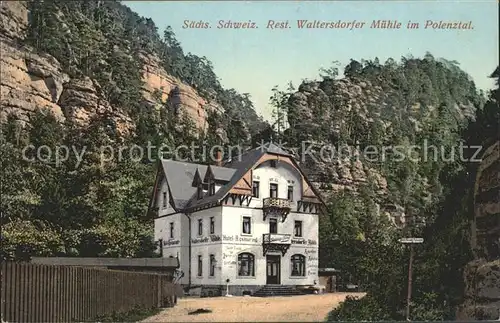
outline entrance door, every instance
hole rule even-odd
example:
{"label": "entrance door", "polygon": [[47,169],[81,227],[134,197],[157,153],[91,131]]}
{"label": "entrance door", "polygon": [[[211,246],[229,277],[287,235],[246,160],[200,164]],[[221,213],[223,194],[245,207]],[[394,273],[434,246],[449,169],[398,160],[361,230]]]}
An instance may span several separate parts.
{"label": "entrance door", "polygon": [[266,256],[267,268],[267,275],[266,284],[280,284],[280,256],[278,255],[268,255]]}

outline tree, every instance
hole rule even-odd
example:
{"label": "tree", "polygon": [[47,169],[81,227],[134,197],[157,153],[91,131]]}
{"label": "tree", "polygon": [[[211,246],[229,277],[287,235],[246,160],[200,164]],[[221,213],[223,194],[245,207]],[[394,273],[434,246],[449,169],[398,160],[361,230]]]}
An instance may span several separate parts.
{"label": "tree", "polygon": [[335,60],[335,61],[332,62],[332,66],[328,68],[321,68],[320,71],[320,76],[325,80],[331,80],[336,79],[339,73],[339,69],[338,68],[340,64],[339,62]]}
{"label": "tree", "polygon": [[359,62],[355,60],[351,59],[350,63],[345,67],[344,72],[344,76],[347,78],[352,78],[357,76],[361,74],[363,69],[363,65]]}

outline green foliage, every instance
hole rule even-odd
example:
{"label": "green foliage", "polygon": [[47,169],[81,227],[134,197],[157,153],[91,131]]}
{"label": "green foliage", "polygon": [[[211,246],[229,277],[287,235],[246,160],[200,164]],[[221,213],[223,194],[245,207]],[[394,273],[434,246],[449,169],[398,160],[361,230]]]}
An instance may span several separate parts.
{"label": "green foliage", "polygon": [[[283,139],[283,133],[287,126],[286,114],[288,107],[288,101],[290,97],[291,93],[295,91],[294,85],[290,82],[286,91],[279,90],[278,86],[273,87],[272,92],[273,93],[270,99],[270,105],[274,108],[272,116],[275,120],[274,124],[272,126],[273,130],[275,131],[278,138],[273,139],[278,140]],[[292,129],[289,130],[293,131]]]}
{"label": "green foliage", "polygon": [[27,41],[39,51],[54,56],[62,65],[64,71],[75,77],[89,76],[100,84],[100,95],[114,106],[126,111],[136,122],[142,115],[141,101],[142,73],[143,56],[147,54],[159,57],[161,66],[171,75],[178,78],[184,83],[193,87],[208,101],[216,101],[220,103],[228,116],[233,117],[238,116],[247,123],[252,133],[258,132],[266,123],[255,113],[252,103],[247,94],[241,94],[232,89],[223,89],[213,69],[212,63],[205,57],[200,57],[191,53],[185,54],[171,27],[167,27],[161,38],[152,19],[140,17],[126,6],[117,1],[65,1],[53,0],[42,1],[29,1],[30,14]]}
{"label": "green foliage", "polygon": [[[425,219],[425,226],[419,229],[411,228],[399,234],[417,235],[424,238],[425,243],[417,248],[414,263],[411,320],[453,320],[458,305],[462,303],[464,290],[463,271],[466,264],[472,257],[469,242],[470,220],[474,213],[472,197],[477,163],[464,160],[423,160],[399,162],[389,159],[381,169],[391,188],[389,198],[403,205],[408,215]],[[320,226],[322,236],[320,246],[326,242],[329,248],[338,248],[328,254],[329,265],[343,270],[350,278],[363,283],[362,275],[367,275],[365,289],[369,294],[361,300],[349,299],[329,314],[328,321],[357,320],[401,320],[404,314],[408,255],[395,240],[398,234],[393,235],[392,242],[384,246],[380,245],[371,252],[359,248],[360,243],[353,239],[360,226],[355,204],[369,202],[361,196],[345,198],[344,193],[332,198],[329,223]],[[433,120],[427,120],[420,133],[413,137],[419,144],[424,139],[446,151],[459,148],[460,143],[467,145],[488,144],[497,139],[499,123],[498,89],[491,91],[488,101],[483,105],[483,98],[470,98],[476,105],[476,120],[468,120],[468,126],[456,116],[450,106],[452,101],[463,96],[464,91],[454,89],[449,102],[444,103],[437,110]],[[453,63],[441,63],[453,72],[449,77],[468,83]],[[380,227],[372,218],[369,225],[372,229]],[[465,151],[464,158],[470,158],[475,151]],[[344,232],[344,235],[332,236],[329,231]],[[412,143],[408,138],[402,138],[397,142]],[[383,229],[374,231],[390,233],[392,231]],[[431,58],[427,55],[423,63],[428,63]]]}
{"label": "green foliage", "polygon": [[[28,258],[34,255],[52,256],[56,255],[107,256],[121,257],[154,254],[152,222],[145,214],[154,180],[154,170],[151,164],[138,162],[125,152],[121,158],[103,159],[103,147],[108,146],[118,152],[118,143],[113,139],[113,131],[109,131],[109,124],[105,117],[96,118],[88,128],[64,127],[47,111],[38,111],[31,118],[27,128],[18,127],[14,118],[10,117],[1,131],[3,176],[9,180],[2,183],[2,243],[2,256],[6,258]],[[66,156],[60,147],[64,146],[71,150]],[[78,160],[75,151],[84,159]]]}
{"label": "green foliage", "polygon": [[327,317],[327,321],[353,321],[357,322],[364,321],[389,321],[395,319],[386,311],[388,310],[369,295],[368,295],[360,299],[352,296],[347,296],[344,302],[336,309],[330,312]]}
{"label": "green foliage", "polygon": [[151,309],[138,306],[132,310],[127,312],[115,312],[111,314],[97,317],[96,316],[95,321],[102,322],[137,322],[151,317],[161,312],[161,310],[157,308],[153,308]]}
{"label": "green foliage", "polygon": [[[255,112],[248,94],[241,94],[232,89],[224,89],[214,73],[212,64],[207,58],[184,53],[170,26],[165,30],[161,38],[152,19],[142,18],[118,1],[29,1],[29,23],[26,41],[42,55],[48,53],[60,62],[63,70],[73,78],[90,77],[96,85],[99,97],[107,101],[115,108],[131,116],[135,125],[135,132],[127,137],[119,136],[112,116],[105,114],[96,115],[85,129],[72,123],[60,124],[50,112],[36,111],[25,128],[10,116],[0,131],[2,172],[2,256],[8,258],[25,258],[34,255],[49,255],[130,257],[154,255],[153,224],[146,212],[154,180],[155,162],[160,155],[159,146],[175,147],[193,142],[201,144],[205,138],[215,144],[217,128],[227,129],[229,142],[247,142],[249,133],[258,133],[265,123]],[[157,56],[168,73],[193,87],[206,99],[220,103],[222,111],[209,120],[209,132],[201,137],[192,120],[182,111],[178,111],[168,103],[164,105],[156,92],[157,108],[144,104],[142,94],[142,65],[144,55]],[[138,161],[130,150],[134,144],[145,152],[152,146],[151,152]],[[56,147],[66,146],[71,150],[54,153]],[[52,155],[42,149],[37,156],[38,149],[44,146],[52,150]],[[81,161],[76,154],[83,156]]]}
{"label": "green foliage", "polygon": [[337,61],[333,61],[331,65],[333,65],[331,67],[327,68],[321,68],[320,71],[320,76],[325,80],[331,80],[335,79],[339,75],[339,71],[338,66],[341,64]]}

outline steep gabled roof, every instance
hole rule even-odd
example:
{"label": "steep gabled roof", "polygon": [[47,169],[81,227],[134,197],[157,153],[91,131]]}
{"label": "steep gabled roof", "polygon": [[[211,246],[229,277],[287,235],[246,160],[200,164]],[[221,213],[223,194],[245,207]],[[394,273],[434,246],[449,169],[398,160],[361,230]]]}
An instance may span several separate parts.
{"label": "steep gabled roof", "polygon": [[[294,166],[302,173],[307,184],[318,198],[323,202],[320,195],[307,179],[292,155],[273,143],[268,143],[256,148],[249,150],[227,162],[223,166],[205,165],[167,160],[162,160],[162,167],[168,182],[175,206],[179,210],[183,210],[187,211],[202,206],[221,202],[231,190],[261,159],[264,155],[268,154],[287,157],[292,161]],[[199,176],[205,183],[208,177],[212,177],[217,181],[226,183],[212,196],[206,194],[202,199],[198,199],[197,192],[197,188],[192,186],[195,176]]]}
{"label": "steep gabled roof", "polygon": [[204,182],[199,171],[199,167],[198,169],[197,167],[193,178],[192,185],[193,187],[197,187],[200,184]]}
{"label": "steep gabled roof", "polygon": [[294,162],[294,166],[300,171],[306,180],[306,181],[320,201],[324,204],[318,192],[307,179],[292,155],[283,150],[283,149],[272,143],[268,143],[261,146],[247,151],[228,162],[224,163],[224,168],[230,168],[235,170],[233,175],[228,183],[220,188],[213,196],[206,196],[202,199],[193,198],[188,204],[187,209],[195,208],[207,204],[216,203],[222,201],[229,192],[242,178],[264,155],[269,154],[289,157]]}
{"label": "steep gabled roof", "polygon": [[236,171],[236,169],[210,165],[205,177],[206,180],[210,170],[211,174],[212,174],[215,181],[224,182],[229,182],[233,176]]}
{"label": "steep gabled roof", "polygon": [[187,203],[196,192],[197,188],[192,186],[194,177],[197,171],[198,171],[202,177],[205,173],[208,166],[184,162],[181,162],[169,160],[162,160],[162,167],[167,179],[174,204],[177,209],[184,209],[187,205]]}

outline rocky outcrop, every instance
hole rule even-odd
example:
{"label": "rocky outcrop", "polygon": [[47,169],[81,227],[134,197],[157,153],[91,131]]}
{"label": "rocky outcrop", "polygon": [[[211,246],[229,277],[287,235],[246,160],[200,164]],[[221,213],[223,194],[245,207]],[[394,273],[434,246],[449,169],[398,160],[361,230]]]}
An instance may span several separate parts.
{"label": "rocky outcrop", "polygon": [[500,142],[497,142],[486,149],[483,154],[481,163],[478,168],[474,192],[475,192],[474,199],[475,222],[473,226],[474,239],[472,241],[472,247],[475,253],[476,257],[489,260],[500,259]]}
{"label": "rocky outcrop", "polygon": [[0,104],[2,108],[0,112],[2,117],[12,112],[18,115],[21,119],[26,121],[29,114],[38,108],[48,107],[58,118],[65,118],[57,102],[62,92],[64,82],[69,80],[68,76],[63,72],[58,62],[49,55],[36,55],[31,48],[21,45],[25,37],[28,21],[28,11],[25,2],[2,1],[0,9],[1,20],[0,29],[1,52],[0,59],[1,66],[0,87],[1,91]]}
{"label": "rocky outcrop", "polygon": [[0,19],[0,35],[6,38],[13,39],[24,39],[26,35],[26,31],[28,26],[28,13],[27,6],[25,1],[2,1],[0,4],[0,15],[2,19]]}
{"label": "rocky outcrop", "polygon": [[[387,96],[380,87],[368,86],[365,81],[358,85],[347,79],[340,80],[326,80],[322,82],[316,82],[304,83],[299,87],[299,91],[291,95],[289,99],[289,121],[292,126],[301,129],[308,129],[312,135],[315,130],[321,127],[326,127],[331,132],[338,135],[343,125],[352,111],[366,122],[374,121],[369,116],[369,108],[376,103],[382,103]],[[322,191],[334,193],[343,190],[354,190],[362,183],[366,183],[370,176],[378,187],[378,194],[386,194],[387,182],[378,172],[362,163],[359,151],[354,147],[340,146],[333,143],[308,142],[303,145],[306,151],[310,148],[310,153],[304,153],[300,157],[308,174]],[[339,107],[332,110],[330,106]]]}
{"label": "rocky outcrop", "polygon": [[143,94],[146,101],[154,106],[159,100],[164,103],[167,103],[174,109],[185,112],[195,124],[198,129],[205,131],[207,127],[207,116],[209,111],[215,111],[222,112],[222,108],[213,100],[207,100],[201,97],[194,88],[187,85],[179,79],[169,75],[161,66],[159,58],[149,54],[141,53],[140,57],[143,64]]}
{"label": "rocky outcrop", "polygon": [[462,306],[458,309],[457,320],[462,321],[487,320],[498,320],[500,316],[500,260],[488,262],[483,259],[471,261],[466,267],[464,273],[464,279],[466,283],[465,297],[465,301]]}
{"label": "rocky outcrop", "polygon": [[472,236],[471,243],[476,259],[468,264],[464,272],[464,279],[466,284],[464,304],[458,309],[457,320],[496,320],[500,318],[500,142],[497,142],[485,149],[478,167],[474,191],[474,203],[475,219],[472,226]]}
{"label": "rocky outcrop", "polygon": [[[353,115],[355,115],[365,122],[373,122],[373,118],[379,116],[381,108],[389,105],[391,95],[390,91],[384,90],[380,86],[372,85],[367,81],[359,82],[355,82],[349,79],[343,79],[339,80],[325,80],[321,82],[316,82],[304,83],[299,87],[299,91],[291,95],[289,101],[290,105],[288,117],[290,124],[302,129],[310,129],[312,135],[317,128],[326,127],[334,134],[338,135],[346,122]],[[383,126],[388,127],[389,123]]]}
{"label": "rocky outcrop", "polygon": [[136,127],[130,117],[123,113],[118,109],[113,108],[107,101],[102,99],[99,95],[99,83],[86,77],[81,79],[73,79],[66,83],[58,102],[63,111],[65,117],[75,121],[85,126],[93,116],[100,115],[108,115],[115,123],[117,131],[123,134],[128,133]]}
{"label": "rocky outcrop", "polygon": [[[356,83],[348,79],[339,80],[325,80],[321,82],[304,83],[299,87],[299,91],[291,95],[289,99],[289,123],[298,129],[307,129],[307,133],[324,132],[326,128],[331,135],[339,136],[341,132],[350,132],[346,127],[346,122],[352,115],[356,115],[360,123],[367,124],[373,122],[373,118],[380,115],[380,107],[387,106],[389,101],[390,93],[379,86],[375,86],[366,81]],[[388,191],[386,179],[379,172],[364,161],[362,155],[356,146],[337,145],[336,143],[309,142],[303,145],[302,150],[310,148],[310,152],[298,157],[302,160],[303,168],[315,186],[322,192],[326,199],[339,192],[346,190],[356,193],[361,185],[371,182],[374,186],[381,214],[388,216],[390,220],[399,225],[404,222],[404,211],[400,206],[386,203]],[[390,123],[382,122],[381,126],[385,129],[389,129]],[[349,134],[352,138],[354,134]]]}
{"label": "rocky outcrop", "polygon": [[[406,210],[388,199],[387,181],[382,174],[373,167],[386,163],[387,157],[391,152],[386,143],[394,144],[393,138],[407,139],[409,146],[412,136],[408,134],[418,134],[428,124],[440,116],[441,111],[430,104],[431,100],[421,104],[418,99],[406,97],[406,92],[396,85],[391,84],[390,77],[356,77],[337,79],[327,79],[302,83],[297,92],[290,95],[288,102],[288,121],[296,136],[303,142],[309,142],[304,146],[311,147],[311,141],[317,141],[320,137],[324,142],[315,143],[314,157],[309,155],[303,164],[306,172],[318,188],[328,197],[337,192],[347,190],[356,192],[362,184],[369,181],[375,185],[375,190],[381,213],[387,215],[396,225],[405,225]],[[461,120],[474,114],[474,105],[467,103],[460,103],[458,97],[456,103],[446,112]],[[422,188],[431,186],[426,178],[418,178]],[[423,200],[431,201],[430,188],[427,196],[422,196]],[[413,103],[407,103],[411,99]],[[349,145],[343,143],[348,141]]]}
{"label": "rocky outcrop", "polygon": [[61,69],[57,61],[51,56],[43,56],[33,53],[30,48],[19,46],[13,39],[1,39],[2,43],[1,52],[1,92],[0,105],[3,107],[1,112],[2,116],[12,112],[18,115],[22,120],[26,120],[29,114],[39,108],[49,108],[59,119],[65,119],[61,107],[57,104],[63,90],[64,84],[70,79]]}
{"label": "rocky outcrop", "polygon": [[0,102],[1,109],[0,117],[4,118],[9,114],[13,113],[22,121],[27,122],[31,113],[38,109],[48,109],[62,122],[69,118],[85,127],[89,118],[106,112],[115,121],[117,130],[124,135],[135,128],[130,118],[119,109],[111,107],[106,101],[100,98],[94,81],[87,78],[81,80],[71,79],[63,70],[59,62],[50,55],[36,52],[33,48],[24,44],[24,40],[28,23],[28,10],[25,2],[19,1],[2,1],[0,10],[1,18],[0,31],[1,53],[0,58],[1,68],[0,87],[1,91]]}
{"label": "rocky outcrop", "polygon": [[[1,79],[0,118],[14,112],[22,121],[27,121],[30,114],[38,108],[47,108],[53,112],[59,120],[63,121],[68,118],[77,122],[83,126],[94,116],[105,113],[115,121],[118,130],[123,133],[133,131],[134,125],[129,116],[123,112],[124,108],[111,106],[99,93],[100,86],[96,81],[88,78],[78,79],[72,79],[65,73],[56,59],[48,54],[38,53],[24,42],[28,25],[28,9],[26,3],[22,1],[2,1],[0,12],[1,17],[0,30],[1,52]],[[207,126],[206,120],[208,111],[223,111],[217,102],[203,99],[195,89],[185,84],[180,80],[168,75],[162,67],[158,58],[147,54],[140,54],[143,64],[143,94],[145,102],[153,106],[157,106],[160,100],[174,108],[184,112],[192,119],[199,130],[205,130]]]}

